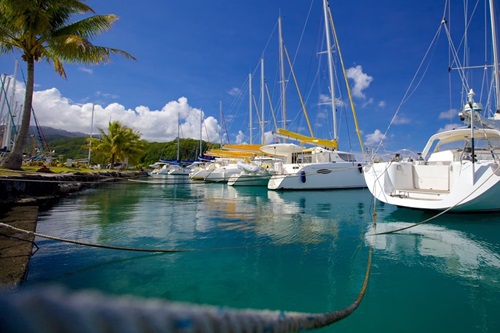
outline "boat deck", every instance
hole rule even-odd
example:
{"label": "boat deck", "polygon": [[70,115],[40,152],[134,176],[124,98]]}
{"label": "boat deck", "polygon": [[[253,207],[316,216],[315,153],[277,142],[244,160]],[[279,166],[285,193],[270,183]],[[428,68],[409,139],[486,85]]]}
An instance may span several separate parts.
{"label": "boat deck", "polygon": [[412,188],[413,189],[400,189],[392,191],[390,194],[391,197],[395,197],[412,199],[433,200],[441,200],[451,192],[448,190],[421,189],[416,189]]}

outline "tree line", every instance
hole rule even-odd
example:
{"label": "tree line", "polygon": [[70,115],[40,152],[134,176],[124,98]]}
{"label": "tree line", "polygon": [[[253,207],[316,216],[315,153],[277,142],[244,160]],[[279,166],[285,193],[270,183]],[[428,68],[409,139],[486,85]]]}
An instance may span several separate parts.
{"label": "tree line", "polygon": [[[53,158],[62,163],[69,159],[76,160],[84,160],[88,158],[90,148],[90,164],[104,166],[109,164],[114,165],[115,162],[125,162],[127,159],[127,164],[131,166],[145,168],[161,159],[176,161],[178,155],[181,162],[192,161],[203,155],[204,152],[211,148],[216,148],[220,145],[202,141],[200,153],[200,141],[192,139],[176,139],[169,142],[149,142],[138,137],[131,135],[130,131],[135,132],[126,126],[122,125],[117,122],[112,122],[106,131],[100,129],[100,133],[91,139],[87,137],[59,138],[51,140],[47,140],[48,147],[51,152]],[[113,140],[113,136],[117,137],[121,136],[125,138],[128,134],[127,140]],[[127,134],[118,134],[117,131],[121,131],[130,132]],[[112,162],[112,151],[115,151],[115,157]],[[120,147],[112,147],[117,144]]]}

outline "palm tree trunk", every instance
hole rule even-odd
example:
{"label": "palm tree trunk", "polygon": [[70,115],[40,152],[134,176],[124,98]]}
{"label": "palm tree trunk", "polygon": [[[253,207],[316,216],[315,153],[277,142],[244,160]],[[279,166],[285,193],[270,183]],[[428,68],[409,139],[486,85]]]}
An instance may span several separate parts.
{"label": "palm tree trunk", "polygon": [[14,170],[20,170],[22,165],[24,149],[26,145],[29,132],[31,114],[34,85],[34,57],[27,57],[26,61],[27,63],[27,80],[24,105],[22,116],[22,121],[12,150],[3,162],[2,167]]}

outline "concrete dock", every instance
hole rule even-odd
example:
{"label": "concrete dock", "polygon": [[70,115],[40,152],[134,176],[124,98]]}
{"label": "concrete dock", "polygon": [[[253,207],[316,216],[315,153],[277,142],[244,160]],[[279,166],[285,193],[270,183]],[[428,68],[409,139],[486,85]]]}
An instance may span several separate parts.
{"label": "concrete dock", "polygon": [[[34,236],[10,230],[4,228],[0,228],[0,286],[4,288],[12,288],[17,286],[21,283],[26,272],[27,267],[32,251]],[[25,206],[13,206],[2,216],[0,216],[0,222],[13,226],[17,228],[29,231],[35,231],[38,214],[38,206],[31,205]]]}

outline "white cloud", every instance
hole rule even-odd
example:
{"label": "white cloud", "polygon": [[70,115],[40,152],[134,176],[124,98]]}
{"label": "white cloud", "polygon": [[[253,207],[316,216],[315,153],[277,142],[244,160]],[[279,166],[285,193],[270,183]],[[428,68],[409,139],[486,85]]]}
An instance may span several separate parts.
{"label": "white cloud", "polygon": [[100,91],[97,91],[96,94],[98,96],[100,96],[111,99],[117,99],[121,96],[114,94],[104,93]]}
{"label": "white cloud", "polygon": [[[320,94],[319,99],[318,105],[331,105],[331,96],[329,95],[324,94]],[[336,98],[335,103],[336,107],[343,107],[347,104],[345,102],[338,98]]]}
{"label": "white cloud", "polygon": [[386,102],[384,101],[380,101],[379,103],[378,101],[378,106],[381,108],[385,108],[386,106]]}
{"label": "white cloud", "polygon": [[366,102],[362,104],[362,108],[364,108],[369,105],[374,103],[374,99],[373,98],[369,98]]}
{"label": "white cloud", "polygon": [[362,66],[358,65],[359,66],[349,68],[347,71],[347,78],[354,80],[354,86],[352,90],[353,95],[360,98],[365,98],[363,91],[368,88],[372,81],[373,81],[373,77],[372,77],[362,72]]}
{"label": "white cloud", "polygon": [[271,144],[275,143],[275,138],[272,132],[273,131],[268,131],[270,132],[266,132],[264,133],[265,143],[267,144]]}
{"label": "white cloud", "polygon": [[93,74],[93,69],[86,67],[79,67],[78,69],[79,71],[91,74]]}
{"label": "white cloud", "polygon": [[441,132],[454,129],[455,128],[461,127],[464,125],[456,123],[454,124],[449,124],[445,125],[445,127],[443,128],[441,128],[437,131],[440,132]]}
{"label": "white cloud", "polygon": [[403,115],[399,116],[396,116],[393,123],[396,125],[402,125],[411,123],[411,119],[406,117]]}
{"label": "white cloud", "polygon": [[379,130],[378,129],[373,132],[374,133],[368,134],[366,135],[366,139],[364,143],[367,146],[373,146],[377,144],[381,141],[385,139],[386,136]]}
{"label": "white cloud", "polygon": [[242,131],[238,131],[238,133],[236,137],[236,143],[239,144],[244,143],[245,141],[245,137],[246,137],[244,133]]}
{"label": "white cloud", "polygon": [[238,88],[232,88],[228,91],[229,95],[233,96],[237,96],[241,94],[241,90]]}
{"label": "white cloud", "polygon": [[458,112],[458,110],[456,109],[451,109],[445,112],[441,112],[439,115],[439,119],[446,119],[450,120],[455,118],[457,116]]}
{"label": "white cloud", "polygon": [[[192,138],[198,140],[200,136],[200,115],[204,115],[202,110],[189,105],[187,98],[182,97],[177,100],[168,102],[159,110],[151,110],[146,106],[139,105],[133,109],[128,109],[118,103],[113,103],[106,105],[94,104],[94,111],[93,134],[98,133],[98,128],[106,130],[110,121],[118,121],[140,132],[146,141],[166,142],[174,140],[178,135],[179,130],[180,138]],[[62,95],[56,87],[47,90],[35,91],[33,97],[33,106],[39,125],[61,129],[72,132],[91,133],[92,103],[77,104]],[[203,141],[218,142],[221,128],[216,119],[211,116],[203,119],[202,134]],[[23,103],[25,89],[23,84],[18,82],[16,90],[16,99],[19,105]],[[32,126],[35,123],[32,118]],[[178,121],[180,125],[178,129]]]}

